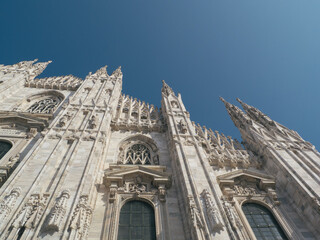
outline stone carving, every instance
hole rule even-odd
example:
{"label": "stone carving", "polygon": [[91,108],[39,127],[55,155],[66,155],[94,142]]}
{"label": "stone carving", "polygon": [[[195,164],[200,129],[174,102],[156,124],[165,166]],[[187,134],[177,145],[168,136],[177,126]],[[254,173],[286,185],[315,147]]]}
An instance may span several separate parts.
{"label": "stone carving", "polygon": [[162,90],[161,90],[162,92],[165,96],[174,95],[174,93],[171,87],[166,84],[164,80],[162,80],[163,86],[162,85]]}
{"label": "stone carving", "polygon": [[197,229],[198,228],[202,229],[204,226],[202,219],[200,215],[200,213],[197,207],[196,206],[194,199],[191,195],[188,196],[189,204],[189,210],[191,215],[191,219],[193,224],[193,227]]}
{"label": "stone carving", "polygon": [[66,76],[61,76],[49,77],[38,79],[27,79],[25,83],[26,88],[27,87],[38,88],[52,89],[69,90],[75,91],[81,84],[83,80],[79,78],[72,75],[68,75]]}
{"label": "stone carving", "polygon": [[139,176],[137,176],[134,181],[133,183],[129,183],[128,186],[128,187],[127,191],[130,192],[139,193],[146,192],[147,190],[147,185],[143,183],[142,182],[142,178]]}
{"label": "stone carving", "polygon": [[19,153],[17,154],[9,159],[7,165],[6,163],[6,167],[8,167],[10,169],[14,167],[14,166],[20,162],[20,155]]}
{"label": "stone carving", "polygon": [[35,135],[36,135],[38,131],[37,132],[37,128],[30,128],[29,132],[27,134],[27,138],[29,139],[35,137]]}
{"label": "stone carving", "polygon": [[91,126],[88,126],[92,129],[95,129],[97,127],[98,123],[99,119],[98,121],[98,116],[96,115],[92,115],[91,120],[90,118],[89,125]]}
{"label": "stone carving", "polygon": [[223,229],[223,224],[221,220],[219,215],[218,210],[212,200],[211,197],[210,193],[206,190],[208,189],[204,189],[201,195],[203,199],[207,217],[210,225],[213,231],[218,231]]}
{"label": "stone carving", "polygon": [[49,195],[47,194],[43,194],[42,196],[39,194],[32,194],[27,202],[18,214],[14,222],[13,223],[13,232],[18,229],[22,227],[29,228],[34,228],[37,226],[40,219],[43,214],[45,208],[47,204],[47,202]]}
{"label": "stone carving", "polygon": [[231,203],[226,200],[223,200],[223,206],[228,219],[233,230],[237,231],[237,228],[242,229],[243,227],[240,220]]}
{"label": "stone carving", "polygon": [[57,200],[54,207],[53,208],[50,215],[47,227],[48,230],[58,231],[60,230],[60,226],[64,217],[66,212],[67,202],[70,197],[70,192],[67,190],[66,190],[62,192],[60,196]]}
{"label": "stone carving", "polygon": [[233,189],[234,190],[236,194],[241,195],[247,195],[251,196],[257,194],[261,193],[260,192],[256,184],[251,182],[247,182],[246,180],[242,180],[240,181],[236,181],[234,186]]}
{"label": "stone carving", "polygon": [[171,101],[171,106],[174,108],[179,108],[178,103],[175,101]]}
{"label": "stone carving", "polygon": [[202,127],[198,124],[193,123],[197,136],[198,141],[200,142],[202,146],[205,150],[207,154],[210,165],[216,166],[222,168],[228,166],[233,167],[231,168],[242,167],[247,168],[256,164],[256,162],[252,159],[251,155],[254,155],[249,151],[245,150],[237,140],[233,140],[231,137],[227,137],[223,134],[216,131],[214,132],[210,129],[208,129],[204,126]]}
{"label": "stone carving", "polygon": [[178,128],[179,126],[180,133],[184,134],[188,132],[187,125],[183,119],[181,119],[178,123]]}
{"label": "stone carving", "polygon": [[110,203],[114,202],[114,201],[116,198],[116,194],[118,190],[118,186],[116,184],[112,185],[112,183],[109,189],[109,201]]}
{"label": "stone carving", "polygon": [[68,111],[67,113],[63,115],[59,121],[59,125],[60,127],[64,127],[69,120],[70,120],[72,116]]}
{"label": "stone carving", "polygon": [[46,114],[50,114],[54,112],[55,108],[59,105],[62,99],[59,97],[53,96],[55,97],[48,97],[35,103],[27,109],[27,112],[34,113]]}
{"label": "stone carving", "polygon": [[70,225],[71,235],[75,237],[73,238],[79,240],[86,239],[88,232],[91,220],[92,214],[92,209],[88,204],[88,195],[81,195],[78,203],[73,213]]}
{"label": "stone carving", "polygon": [[[2,220],[8,216],[12,210],[15,204],[17,199],[19,196],[21,192],[21,189],[19,188],[13,188],[10,193],[4,197],[4,198],[0,203],[0,219],[2,219]],[[1,222],[0,224],[1,226]]]}
{"label": "stone carving", "polygon": [[166,190],[165,185],[162,184],[162,186],[161,184],[158,188],[159,200],[163,202],[167,201],[166,200]]}
{"label": "stone carving", "polygon": [[128,148],[126,152],[126,156],[123,162],[123,164],[135,164],[150,165],[151,163],[151,155],[150,151],[145,145],[141,144],[134,144]]}
{"label": "stone carving", "polygon": [[[112,121],[112,127],[116,129],[124,129],[137,130],[160,131],[164,131],[164,120],[161,112],[158,108],[143,101],[138,100],[127,95],[122,95],[119,99],[117,110]],[[131,114],[128,113],[131,108]]]}

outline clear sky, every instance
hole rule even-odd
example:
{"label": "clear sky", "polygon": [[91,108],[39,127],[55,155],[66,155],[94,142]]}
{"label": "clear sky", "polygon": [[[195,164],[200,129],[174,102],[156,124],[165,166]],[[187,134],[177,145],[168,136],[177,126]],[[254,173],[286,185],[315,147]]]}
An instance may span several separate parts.
{"label": "clear sky", "polygon": [[84,78],[89,72],[93,72],[102,66],[108,65],[110,74],[120,64],[124,73],[123,92],[144,101],[160,106],[161,94],[161,80],[164,79],[176,92],[180,92],[193,121],[237,138],[239,135],[218,96],[223,96],[226,100],[236,104],[236,97],[258,108],[273,119],[296,131],[304,138],[320,149],[319,127],[320,111],[320,0],[301,1],[293,0],[167,0],[36,0],[2,0],[0,7],[0,64],[11,64],[24,60],[32,60],[37,58],[41,61],[54,60],[40,77],[72,74]]}

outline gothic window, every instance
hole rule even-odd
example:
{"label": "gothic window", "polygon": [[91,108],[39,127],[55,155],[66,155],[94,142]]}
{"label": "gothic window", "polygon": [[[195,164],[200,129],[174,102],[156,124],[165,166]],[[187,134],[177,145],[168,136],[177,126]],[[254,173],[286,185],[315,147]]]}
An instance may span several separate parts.
{"label": "gothic window", "polygon": [[252,203],[245,203],[242,207],[244,213],[254,233],[257,240],[280,240],[287,239],[283,231],[270,211],[266,208],[265,207],[258,204]]}
{"label": "gothic window", "polygon": [[150,165],[151,163],[151,156],[150,151],[145,145],[139,144],[135,144],[131,146],[130,146],[127,151],[126,154],[124,164],[135,164]]}
{"label": "gothic window", "polygon": [[13,144],[7,143],[9,142],[0,141],[0,159],[11,149],[12,145]]}
{"label": "gothic window", "polygon": [[118,234],[118,240],[156,240],[155,221],[155,217],[153,207],[147,203],[142,201],[129,201],[121,208]]}
{"label": "gothic window", "polygon": [[59,104],[61,102],[61,98],[57,97],[48,97],[46,98],[41,100],[35,103],[27,109],[27,112],[34,113],[43,113],[45,114],[52,113]]}

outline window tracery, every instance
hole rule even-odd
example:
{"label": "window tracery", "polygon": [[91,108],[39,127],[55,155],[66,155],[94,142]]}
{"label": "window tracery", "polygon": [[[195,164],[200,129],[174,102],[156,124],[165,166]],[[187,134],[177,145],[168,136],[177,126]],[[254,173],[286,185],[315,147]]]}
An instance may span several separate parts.
{"label": "window tracery", "polygon": [[53,113],[53,112],[58,105],[60,104],[61,100],[61,98],[57,97],[48,97],[46,98],[36,102],[30,106],[27,110],[27,112],[34,113],[42,113],[46,114]]}
{"label": "window tracery", "polygon": [[127,240],[133,239],[150,240],[156,239],[155,216],[154,211],[152,206],[147,203],[142,201],[137,201],[136,200],[127,202],[121,209],[119,225],[118,236],[118,240],[126,239]]}
{"label": "window tracery", "polygon": [[278,240],[287,239],[283,231],[270,211],[265,207],[261,205],[254,203],[246,203],[242,205],[242,209],[254,233],[257,240],[263,239]]}
{"label": "window tracery", "polygon": [[151,155],[150,151],[145,145],[141,144],[134,144],[127,149],[126,156],[124,161],[123,164],[135,164],[150,165],[151,163]]}

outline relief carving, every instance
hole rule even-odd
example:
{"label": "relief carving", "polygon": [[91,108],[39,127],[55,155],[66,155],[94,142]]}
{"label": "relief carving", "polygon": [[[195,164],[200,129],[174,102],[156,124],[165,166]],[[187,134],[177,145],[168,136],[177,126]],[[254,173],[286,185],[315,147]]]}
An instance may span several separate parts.
{"label": "relief carving", "polygon": [[53,208],[49,218],[49,221],[47,227],[48,230],[58,231],[61,229],[59,229],[66,212],[67,202],[70,197],[70,192],[67,190],[66,190],[62,192],[60,196],[57,200],[54,207]]}
{"label": "relief carving", "polygon": [[211,196],[209,192],[208,192],[205,188],[201,194],[201,195],[203,199],[207,217],[210,225],[213,231],[218,231],[223,229],[223,224],[220,218],[217,207],[216,207],[211,198]]}
{"label": "relief carving", "polygon": [[86,195],[81,195],[79,201],[73,213],[70,225],[71,235],[72,235],[78,240],[86,239],[88,232],[91,220],[92,214],[92,208],[89,206],[88,201],[88,196]]}
{"label": "relief carving", "polygon": [[15,204],[17,199],[19,196],[21,192],[21,189],[19,188],[13,188],[10,193],[4,197],[4,198],[0,203],[0,219],[2,219],[2,220],[8,216],[12,210]]}
{"label": "relief carving", "polygon": [[200,215],[200,213],[195,203],[194,198],[190,195],[188,196],[189,204],[189,210],[191,215],[191,219],[193,224],[193,227],[197,229],[197,228],[202,229],[204,226],[202,219]]}
{"label": "relief carving", "polygon": [[233,230],[242,229],[243,227],[237,213],[236,213],[232,204],[226,200],[223,200],[223,206],[228,219],[231,226]]}
{"label": "relief carving", "polygon": [[185,134],[188,132],[187,126],[186,122],[182,119],[178,122],[178,127],[180,131],[180,133]]}

